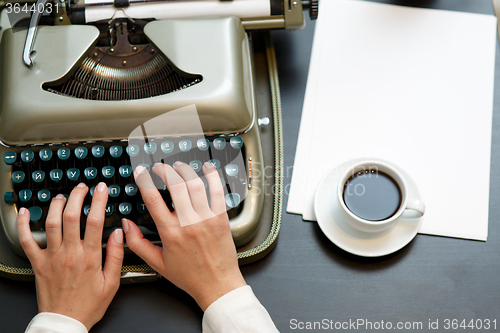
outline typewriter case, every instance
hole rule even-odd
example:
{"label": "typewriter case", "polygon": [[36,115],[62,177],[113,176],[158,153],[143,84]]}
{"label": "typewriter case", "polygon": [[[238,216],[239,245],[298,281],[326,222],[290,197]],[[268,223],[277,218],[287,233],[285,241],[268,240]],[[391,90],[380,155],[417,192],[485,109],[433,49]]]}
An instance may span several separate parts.
{"label": "typewriter case", "polygon": [[[100,32],[93,26],[68,26],[40,27],[36,47],[38,54],[33,68],[26,68],[20,56],[26,34],[26,30],[13,28],[4,32],[0,45],[0,139],[4,145],[0,146],[1,155],[14,146],[29,146],[52,143],[84,141],[116,140],[128,137],[132,130],[148,120],[166,112],[195,103],[204,133],[208,135],[222,135],[234,133],[244,136],[245,144],[249,150],[262,146],[262,153],[253,155],[254,162],[262,167],[255,184],[260,196],[248,193],[262,208],[259,226],[251,232],[251,241],[238,248],[240,264],[250,263],[263,257],[274,247],[279,228],[281,213],[281,192],[274,192],[275,172],[264,173],[264,165],[274,170],[276,149],[281,145],[281,133],[276,136],[272,126],[259,130],[257,118],[267,117],[273,119],[268,71],[261,33],[254,33],[248,37],[237,18],[200,19],[153,21],[145,26],[144,33],[168,59],[167,63],[186,75],[187,82],[167,93],[145,98],[119,100],[97,100],[95,93],[86,99],[66,96],[60,91],[49,91],[71,76],[93,54],[89,53],[97,41]],[[5,232],[5,226],[0,233],[0,274],[16,279],[33,279],[30,263],[8,244],[12,242],[7,235],[18,231]],[[127,256],[122,271],[126,282],[156,278],[156,274],[136,256]],[[9,166],[1,163],[0,188],[3,193],[8,192],[12,182]],[[0,218],[15,218],[16,209],[1,200],[0,205]],[[233,236],[238,232],[238,221],[231,220]],[[243,84],[236,91],[227,82],[239,82]],[[178,134],[169,132],[169,136],[190,134],[180,130]],[[244,112],[233,112],[236,108]]]}

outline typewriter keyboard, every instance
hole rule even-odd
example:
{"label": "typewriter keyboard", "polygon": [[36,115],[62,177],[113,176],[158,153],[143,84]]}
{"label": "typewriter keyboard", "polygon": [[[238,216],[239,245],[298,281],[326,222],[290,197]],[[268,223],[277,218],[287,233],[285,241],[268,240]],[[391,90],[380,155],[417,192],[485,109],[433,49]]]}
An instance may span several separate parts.
{"label": "typewriter keyboard", "polygon": [[[59,193],[68,195],[75,186],[81,182],[86,183],[90,189],[83,205],[81,223],[83,233],[85,225],[85,217],[90,209],[91,199],[95,186],[100,182],[105,182],[108,186],[108,204],[105,212],[104,239],[108,237],[116,227],[121,227],[121,217],[126,217],[137,223],[147,238],[154,240],[159,240],[154,223],[150,217],[133,178],[133,168],[141,164],[149,170],[157,162],[173,165],[177,160],[189,164],[205,183],[208,196],[208,186],[201,170],[203,163],[208,161],[218,170],[225,192],[225,199],[229,217],[235,217],[241,210],[241,204],[247,193],[247,176],[243,142],[240,137],[235,136],[228,138],[176,138],[129,141],[120,141],[26,147],[8,151],[3,156],[4,163],[11,166],[12,174],[11,179],[14,191],[3,194],[5,203],[29,208],[32,230],[44,231],[44,222],[52,198]],[[168,192],[162,180],[151,171],[152,177],[169,208],[174,209]]]}

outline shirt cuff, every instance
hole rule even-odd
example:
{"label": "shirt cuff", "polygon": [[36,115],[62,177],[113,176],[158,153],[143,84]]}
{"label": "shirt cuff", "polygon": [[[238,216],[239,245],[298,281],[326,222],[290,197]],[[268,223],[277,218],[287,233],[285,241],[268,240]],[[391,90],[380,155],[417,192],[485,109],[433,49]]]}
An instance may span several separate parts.
{"label": "shirt cuff", "polygon": [[65,316],[60,314],[47,312],[43,312],[36,315],[31,321],[26,329],[25,333],[65,333],[69,332],[76,333],[88,333],[87,329],[82,323],[75,319],[70,317]]}
{"label": "shirt cuff", "polygon": [[206,310],[203,317],[202,328],[204,333],[226,333],[243,332],[248,333],[252,332],[261,333],[274,333],[278,332],[272,320],[267,311],[258,300],[254,294],[250,286],[247,285],[236,289],[224,295],[211,304]]}

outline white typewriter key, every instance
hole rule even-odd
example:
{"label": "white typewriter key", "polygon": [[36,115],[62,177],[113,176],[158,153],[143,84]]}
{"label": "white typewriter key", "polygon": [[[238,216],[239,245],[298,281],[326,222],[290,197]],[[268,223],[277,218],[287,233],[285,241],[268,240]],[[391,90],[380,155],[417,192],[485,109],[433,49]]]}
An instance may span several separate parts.
{"label": "white typewriter key", "polygon": [[224,149],[226,145],[226,143],[225,139],[219,138],[218,138],[213,141],[213,145],[215,149],[220,150]]}
{"label": "white typewriter key", "polygon": [[230,164],[225,167],[226,174],[231,177],[233,177],[237,176],[238,172],[238,166],[234,164]]}
{"label": "white typewriter key", "polygon": [[192,148],[192,144],[190,140],[183,140],[179,142],[179,147],[182,152],[187,152]]}
{"label": "white typewriter key", "polygon": [[173,142],[169,141],[166,141],[161,143],[161,150],[165,153],[171,153],[173,151],[174,147],[174,146]]}
{"label": "white typewriter key", "polygon": [[76,148],[74,152],[75,152],[75,156],[79,159],[84,159],[86,158],[88,153],[88,149],[85,147],[79,147],[77,148]]}
{"label": "white typewriter key", "polygon": [[200,150],[204,151],[208,149],[209,147],[210,142],[206,139],[199,139],[197,142],[197,146]]}
{"label": "white typewriter key", "polygon": [[52,151],[49,149],[43,149],[39,151],[39,156],[42,161],[49,161],[52,157]]}
{"label": "white typewriter key", "polygon": [[240,203],[240,195],[237,193],[228,193],[225,197],[225,201],[227,206],[231,208],[233,208],[237,207]]}
{"label": "white typewriter key", "polygon": [[242,147],[243,143],[243,139],[240,137],[233,137],[230,139],[230,143],[231,147],[235,148],[236,149],[240,149]]}

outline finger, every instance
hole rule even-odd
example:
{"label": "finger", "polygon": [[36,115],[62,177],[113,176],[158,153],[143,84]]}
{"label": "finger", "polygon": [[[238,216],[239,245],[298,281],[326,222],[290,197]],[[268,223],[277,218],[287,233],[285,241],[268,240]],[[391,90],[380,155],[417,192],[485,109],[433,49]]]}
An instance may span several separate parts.
{"label": "finger", "polygon": [[144,202],[145,203],[150,214],[153,219],[158,227],[162,226],[169,223],[176,223],[176,221],[169,209],[167,207],[163,198],[155,187],[150,175],[148,171],[142,166],[138,166],[134,172],[134,176]]}
{"label": "finger", "polygon": [[146,239],[144,237],[142,233],[135,223],[127,219],[122,219],[122,224],[126,237],[126,242],[128,247],[141,258],[151,267],[155,270],[159,271],[163,264],[162,251],[162,247],[154,245],[153,243]]}
{"label": "finger", "polygon": [[[103,269],[103,275],[106,282],[106,285],[113,289],[118,289],[120,281],[121,271],[124,255],[124,248],[123,233],[122,229],[116,229],[109,238],[107,243],[106,254],[106,258]],[[94,194],[95,197],[95,191]]]}
{"label": "finger", "polygon": [[206,178],[209,186],[210,200],[211,209],[214,214],[219,215],[226,212],[226,207],[224,195],[224,190],[218,173],[212,165],[207,161],[202,168]]}
{"label": "finger", "polygon": [[185,183],[188,189],[191,200],[192,205],[195,211],[201,216],[208,218],[213,216],[213,214],[209,207],[205,185],[192,168],[187,164],[180,162],[176,162],[174,165],[174,170],[181,176]]}
{"label": "finger", "polygon": [[192,203],[186,184],[179,174],[169,165],[158,163],[154,165],[153,170],[158,176],[160,176],[167,186],[180,222],[185,221],[183,222],[189,221],[187,224],[198,222],[200,218],[194,209]]}
{"label": "finger", "polygon": [[102,240],[103,227],[105,218],[105,211],[108,198],[108,188],[105,183],[101,182],[96,187],[93,196],[92,201],[91,208],[86,221],[84,242],[84,246],[91,248],[101,248]]}
{"label": "finger", "polygon": [[68,242],[68,244],[72,244],[76,243],[81,240],[80,235],[80,219],[82,208],[83,202],[89,188],[83,183],[79,183],[71,192],[63,214],[63,243]]}
{"label": "finger", "polygon": [[47,241],[47,249],[51,250],[53,249],[57,249],[61,246],[62,242],[62,216],[65,204],[66,204],[66,199],[63,194],[59,194],[52,199],[48,212],[45,225]]}
{"label": "finger", "polygon": [[28,209],[21,207],[18,214],[17,219],[17,226],[20,243],[25,253],[30,261],[36,260],[41,254],[42,251],[34,239],[29,225],[30,221],[30,214]]}

